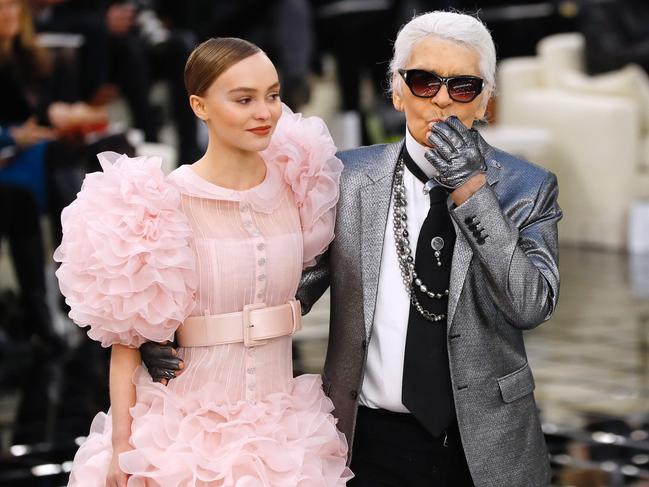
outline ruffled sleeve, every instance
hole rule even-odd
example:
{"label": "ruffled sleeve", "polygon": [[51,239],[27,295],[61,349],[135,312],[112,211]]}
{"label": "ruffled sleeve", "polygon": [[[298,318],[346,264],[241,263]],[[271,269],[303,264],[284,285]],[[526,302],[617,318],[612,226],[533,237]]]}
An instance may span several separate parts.
{"label": "ruffled sleeve", "polygon": [[193,310],[197,279],[194,270],[194,253],[191,247],[191,228],[180,208],[180,195],[177,189],[165,180],[159,157],[130,158],[113,153],[103,153],[98,155],[103,171],[87,174],[77,199],[62,212],[63,239],[53,258],[61,264],[56,273],[62,293],[71,309],[69,317],[80,326],[90,326],[88,335],[106,347],[116,343],[136,347],[147,341],[171,340],[177,327]]}
{"label": "ruffled sleeve", "polygon": [[339,184],[343,163],[335,156],[336,147],[323,120],[317,117],[304,118],[299,114],[294,113],[284,105],[283,112],[269,146],[264,153],[265,158],[279,165],[283,171],[284,178],[293,191],[299,211],[302,228],[304,249],[303,266],[307,267],[315,264],[315,258],[326,250],[334,237],[335,209],[339,194]]}

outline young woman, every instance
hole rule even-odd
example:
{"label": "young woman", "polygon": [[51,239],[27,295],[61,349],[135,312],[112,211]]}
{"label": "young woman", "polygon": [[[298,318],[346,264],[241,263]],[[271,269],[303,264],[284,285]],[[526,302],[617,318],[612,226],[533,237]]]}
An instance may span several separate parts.
{"label": "young woman", "polygon": [[[271,61],[257,46],[233,37],[207,40],[192,53],[185,68],[185,81],[193,111],[209,128],[209,146],[203,157],[192,165],[181,166],[165,179],[155,158],[129,158],[115,154],[99,154],[104,171],[88,175],[78,199],[63,212],[64,239],[55,256],[62,264],[57,274],[75,323],[91,326],[88,335],[111,347],[111,412],[97,415],[88,438],[75,457],[69,485],[87,487],[192,486],[343,486],[352,475],[346,467],[347,443],[335,426],[330,400],[322,393],[319,375],[292,376],[290,335],[300,327],[300,305],[294,298],[302,269],[315,261],[332,240],[341,165],[329,134],[320,118],[303,119],[280,104],[278,75]],[[182,374],[166,385],[154,382],[141,364],[137,347],[144,341],[167,341],[175,335],[185,366]]]}

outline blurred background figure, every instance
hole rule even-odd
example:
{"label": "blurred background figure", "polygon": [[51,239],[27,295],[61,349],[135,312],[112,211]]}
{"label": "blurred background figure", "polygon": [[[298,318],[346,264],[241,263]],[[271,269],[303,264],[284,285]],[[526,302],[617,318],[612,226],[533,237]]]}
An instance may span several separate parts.
{"label": "blurred background figure", "polygon": [[645,71],[649,73],[649,3],[642,0],[581,0],[577,19],[579,31],[585,36],[586,54],[585,58],[587,71],[591,74],[598,74],[620,69],[631,63],[641,66]]}
{"label": "blurred background figure", "polygon": [[279,71],[282,85],[282,101],[294,110],[298,110],[308,102],[310,97],[309,77],[313,53],[313,22],[311,2],[304,0],[271,0],[262,2],[257,0],[239,0],[235,2],[227,0],[194,0],[183,5],[171,0],[166,2],[166,12],[173,15],[179,24],[195,33],[199,41],[212,37],[225,37],[234,36],[246,39],[260,46],[273,60]]}
{"label": "blurred background figure", "polygon": [[[413,3],[394,0],[378,0],[374,1],[352,0],[318,0],[314,2],[316,7],[318,48],[322,51],[330,53],[335,61],[337,86],[340,97],[340,122],[355,121],[360,127],[360,143],[369,144],[374,141],[368,131],[368,118],[374,113],[381,117],[382,132],[399,132],[404,122],[401,114],[396,114],[386,97],[387,87],[385,80],[387,63],[391,56],[392,42],[400,25],[411,15]],[[404,4],[411,3],[410,9]],[[361,99],[364,92],[368,95]]]}

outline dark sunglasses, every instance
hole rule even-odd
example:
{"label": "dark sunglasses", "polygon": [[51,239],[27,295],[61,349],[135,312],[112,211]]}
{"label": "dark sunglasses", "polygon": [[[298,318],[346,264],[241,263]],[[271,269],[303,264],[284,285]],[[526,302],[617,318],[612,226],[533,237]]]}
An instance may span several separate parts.
{"label": "dark sunglasses", "polygon": [[446,85],[450,98],[455,101],[461,103],[468,103],[472,101],[482,92],[484,85],[484,81],[481,77],[467,75],[461,76],[442,77],[433,72],[417,69],[399,69],[398,71],[411,91],[414,96],[425,98],[432,98],[438,93],[442,85]]}

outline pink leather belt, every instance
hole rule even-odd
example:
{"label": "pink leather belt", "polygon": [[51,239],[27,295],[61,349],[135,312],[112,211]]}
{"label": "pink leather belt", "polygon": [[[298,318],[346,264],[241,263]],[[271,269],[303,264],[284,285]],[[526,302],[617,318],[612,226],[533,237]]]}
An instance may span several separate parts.
{"label": "pink leather belt", "polygon": [[299,301],[291,299],[288,303],[277,306],[268,307],[263,304],[253,304],[244,306],[243,311],[217,315],[189,317],[180,325],[176,332],[176,340],[181,347],[194,347],[219,345],[243,342],[246,347],[252,347],[265,344],[269,339],[293,334],[301,328],[301,306]]}

